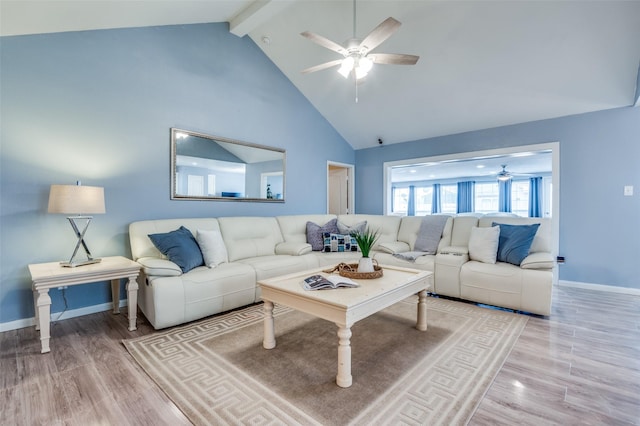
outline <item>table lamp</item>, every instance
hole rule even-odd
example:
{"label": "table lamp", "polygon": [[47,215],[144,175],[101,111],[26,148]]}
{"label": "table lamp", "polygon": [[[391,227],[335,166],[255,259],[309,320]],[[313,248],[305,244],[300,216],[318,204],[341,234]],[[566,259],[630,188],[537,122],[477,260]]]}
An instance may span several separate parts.
{"label": "table lamp", "polygon": [[[88,214],[105,214],[104,190],[102,187],[82,186],[79,180],[76,185],[51,185],[49,197],[48,208],[49,213],[69,214],[68,219],[76,235],[78,240],[72,255],[68,262],[60,262],[61,265],[67,267],[75,267],[99,262],[102,260],[93,258],[84,240],[85,233],[92,219]],[[88,258],[85,260],[74,260],[81,244]],[[76,221],[86,221],[81,232]]]}

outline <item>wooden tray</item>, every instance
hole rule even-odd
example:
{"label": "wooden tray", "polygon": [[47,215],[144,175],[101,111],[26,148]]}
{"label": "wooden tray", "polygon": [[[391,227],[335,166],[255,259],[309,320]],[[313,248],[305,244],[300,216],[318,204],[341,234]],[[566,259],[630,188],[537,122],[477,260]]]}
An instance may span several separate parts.
{"label": "wooden tray", "polygon": [[383,276],[383,268],[376,264],[375,263],[373,272],[357,272],[358,267],[358,263],[350,264],[344,263],[340,263],[332,269],[327,270],[323,271],[327,273],[332,273],[338,271],[339,275],[349,278],[356,279],[372,279],[379,278]]}

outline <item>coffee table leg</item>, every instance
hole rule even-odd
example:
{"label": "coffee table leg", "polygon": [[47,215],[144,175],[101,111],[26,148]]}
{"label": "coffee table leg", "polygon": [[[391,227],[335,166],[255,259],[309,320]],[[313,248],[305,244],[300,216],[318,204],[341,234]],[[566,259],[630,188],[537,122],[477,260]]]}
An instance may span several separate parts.
{"label": "coffee table leg", "polygon": [[263,347],[266,349],[273,349],[276,345],[274,327],[274,323],[273,310],[274,306],[272,302],[265,300],[264,303],[264,334]]}
{"label": "coffee table leg", "polygon": [[416,328],[421,331],[427,331],[427,291],[423,290],[418,293],[417,319]]}
{"label": "coffee table leg", "polygon": [[352,334],[350,327],[344,326],[337,324],[339,328],[337,334],[339,338],[338,357],[338,371],[336,379],[337,385],[344,388],[352,386],[351,365],[351,355],[350,338]]}

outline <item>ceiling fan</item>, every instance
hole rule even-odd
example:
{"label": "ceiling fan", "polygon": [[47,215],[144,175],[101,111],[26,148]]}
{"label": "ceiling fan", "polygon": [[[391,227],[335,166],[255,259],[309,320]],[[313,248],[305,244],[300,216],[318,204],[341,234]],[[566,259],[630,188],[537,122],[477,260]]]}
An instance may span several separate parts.
{"label": "ceiling fan", "polygon": [[502,170],[498,172],[496,176],[498,181],[507,181],[511,179],[516,176],[524,176],[531,177],[535,175],[513,173],[506,170],[507,165],[505,164],[501,164]]}
{"label": "ceiling fan", "polygon": [[344,58],[331,61],[308,68],[302,71],[303,74],[314,72],[340,65],[338,71],[344,78],[348,78],[352,73],[356,81],[366,76],[374,64],[415,65],[420,56],[404,54],[369,53],[396,32],[402,24],[391,16],[374,28],[363,40],[356,38],[356,4],[353,0],[353,37],[345,42],[345,46],[339,44],[317,34],[307,31],[300,34],[319,45],[341,54]]}

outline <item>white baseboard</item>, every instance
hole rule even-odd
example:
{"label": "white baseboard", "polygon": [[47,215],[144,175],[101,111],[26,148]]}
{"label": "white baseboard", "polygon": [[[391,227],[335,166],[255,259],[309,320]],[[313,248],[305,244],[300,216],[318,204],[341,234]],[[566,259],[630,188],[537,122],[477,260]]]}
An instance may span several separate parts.
{"label": "white baseboard", "polygon": [[[113,304],[109,302],[106,303],[65,311],[61,316],[59,312],[51,314],[51,322],[68,319],[99,312],[108,311],[113,309]],[[23,319],[3,323],[0,323],[0,332],[3,332],[28,327],[35,326],[35,317]],[[127,307],[127,300],[124,299],[119,302],[120,308]]]}
{"label": "white baseboard", "polygon": [[558,286],[570,287],[591,290],[601,291],[633,295],[637,295],[640,296],[640,289],[607,285],[587,283],[562,280],[558,280]]}

